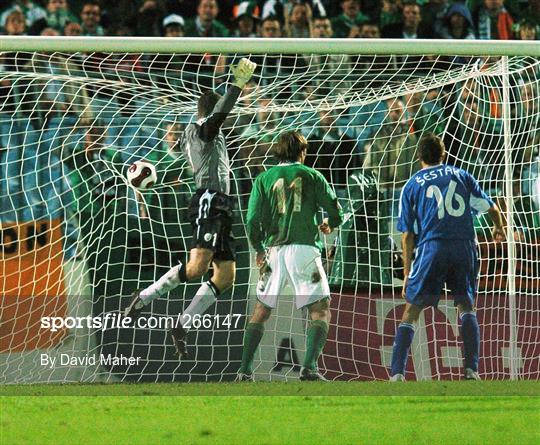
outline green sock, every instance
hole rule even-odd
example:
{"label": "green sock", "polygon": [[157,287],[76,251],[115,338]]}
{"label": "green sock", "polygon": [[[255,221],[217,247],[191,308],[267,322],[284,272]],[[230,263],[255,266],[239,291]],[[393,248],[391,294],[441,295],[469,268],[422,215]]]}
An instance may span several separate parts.
{"label": "green sock", "polygon": [[243,342],[242,362],[239,371],[240,373],[249,374],[253,373],[253,365],[254,355],[264,333],[264,323],[249,323],[246,327]]}
{"label": "green sock", "polygon": [[321,320],[312,321],[307,331],[306,349],[303,366],[308,369],[313,370],[317,370],[317,363],[319,356],[323,349],[326,342],[328,331],[328,323]]}

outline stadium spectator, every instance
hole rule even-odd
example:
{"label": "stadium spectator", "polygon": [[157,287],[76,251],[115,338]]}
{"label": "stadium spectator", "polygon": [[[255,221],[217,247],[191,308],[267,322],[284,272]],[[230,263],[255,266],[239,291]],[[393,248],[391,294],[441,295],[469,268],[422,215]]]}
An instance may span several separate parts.
{"label": "stadium spectator", "polygon": [[257,10],[255,5],[248,1],[244,1],[239,4],[235,10],[235,28],[232,34],[233,37],[256,37],[256,34],[254,30],[255,23],[258,19],[256,12]]}
{"label": "stadium spectator", "polygon": [[346,187],[347,176],[353,168],[357,168],[361,165],[360,158],[360,154],[355,151],[356,141],[350,138],[345,131],[345,128],[339,124],[339,117],[337,113],[332,110],[328,111],[320,111],[318,114],[319,120],[309,136],[309,147],[305,161],[306,165],[316,169],[322,173],[328,181],[336,187]]}
{"label": "stadium spectator", "polygon": [[401,99],[389,99],[387,102],[388,112],[382,125],[374,129],[369,142],[366,146],[366,153],[364,161],[364,167],[374,171],[378,178],[381,190],[395,190],[402,186],[414,171],[418,171],[418,164],[415,154],[416,135],[411,132],[411,124],[407,116],[405,105]]}
{"label": "stadium spectator", "polygon": [[386,26],[400,23],[402,20],[402,15],[401,11],[402,5],[401,0],[382,0],[382,4],[379,17],[379,25],[381,29]]}
{"label": "stadium spectator", "polygon": [[[377,76],[375,67],[390,66],[392,63],[392,56],[382,55],[352,55],[349,57],[352,68],[351,77],[355,77],[354,82],[354,88],[377,87],[386,81]],[[358,30],[357,38],[372,38],[377,39],[381,37],[381,32],[377,22],[368,21],[362,24]],[[364,75],[371,72],[375,75]],[[359,72],[364,74],[358,76]]]}
{"label": "stadium spectator", "polygon": [[[538,131],[538,117],[540,114],[540,105],[538,100],[539,90],[537,82],[529,80],[530,81],[523,81],[513,90],[516,97],[516,106],[511,109],[511,124],[512,146],[521,146],[525,149],[515,152],[513,157],[514,163],[520,166],[534,163],[533,158],[538,155],[540,147],[540,131]],[[531,75],[531,79],[536,75],[527,73],[526,76]],[[530,187],[526,186],[527,192],[529,192]]]}
{"label": "stadium spectator", "polygon": [[476,10],[473,18],[478,32],[479,39],[484,40],[507,40],[512,39],[513,35],[512,30],[514,24],[514,20],[504,6],[503,0],[484,0],[483,4],[480,8]]}
{"label": "stadium spectator", "polygon": [[[39,96],[36,100],[40,102],[38,108],[42,110],[47,110],[43,117],[45,122],[50,126],[59,124],[53,124],[55,118],[65,118],[78,120],[81,125],[89,123],[92,119],[92,114],[89,104],[89,98],[88,89],[82,86],[79,82],[72,80],[59,80],[57,76],[63,75],[67,72],[72,73],[80,73],[80,64],[82,56],[78,54],[71,57],[65,54],[56,54],[54,58],[54,65],[43,61],[40,67],[40,70],[54,76],[49,80]],[[51,28],[46,28],[42,31],[42,35],[59,36],[59,32]]]}
{"label": "stadium spectator", "polygon": [[144,0],[141,6],[131,18],[126,21],[126,23],[136,36],[162,36],[162,18],[164,14],[161,3],[155,0]]}
{"label": "stadium spectator", "polygon": [[424,3],[421,9],[422,22],[430,26],[432,30],[434,35],[438,36],[442,34],[442,29],[449,9],[452,3],[448,0],[430,0],[426,3]]}
{"label": "stadium spectator", "polygon": [[105,33],[103,28],[100,24],[101,18],[101,9],[98,3],[93,1],[89,1],[84,3],[81,12],[81,19],[83,35],[88,36],[103,36]]}
{"label": "stadium spectator", "polygon": [[[523,17],[527,16],[522,14],[522,11],[526,11],[525,5],[533,3],[539,0],[503,0],[505,7],[510,14],[514,18]],[[453,0],[453,4],[457,1],[464,2],[467,6],[471,12],[475,12],[481,7],[483,6],[485,0]]]}
{"label": "stadium spectator", "polygon": [[163,23],[164,37],[184,37],[184,32],[185,22],[182,16],[175,14],[171,14],[164,18]]}
{"label": "stadium spectator", "polygon": [[515,35],[516,35],[516,39],[521,40],[538,40],[539,38],[538,28],[532,20],[525,18],[519,22],[516,26]]}
{"label": "stadium spectator", "polygon": [[358,36],[360,38],[380,38],[381,36],[381,32],[379,26],[374,22],[365,22],[360,26]]}
{"label": "stadium spectator", "polygon": [[[76,4],[79,8],[74,7],[74,9],[82,10],[82,6],[87,2],[96,2],[100,7],[100,25],[104,30],[106,35],[117,35],[118,30],[128,25],[132,26],[135,22],[134,16],[138,13],[139,5],[142,4],[142,0],[130,1],[132,0],[116,0],[112,1],[104,0],[70,0],[72,1],[76,1]],[[128,33],[128,35],[133,35],[133,30]]]}
{"label": "stadium spectator", "polygon": [[475,39],[475,32],[471,14],[467,6],[461,3],[455,3],[448,9],[442,26],[439,32],[439,37],[447,39]]}
{"label": "stadium spectator", "polygon": [[277,38],[282,37],[282,30],[280,21],[274,16],[268,16],[263,18],[258,31],[259,37],[268,38]]}
{"label": "stadium spectator", "polygon": [[334,32],[334,37],[341,38],[353,38],[357,36],[359,25],[369,20],[369,17],[361,12],[360,7],[360,0],[343,0],[340,2],[343,13],[332,20],[332,25]]}
{"label": "stadium spectator", "polygon": [[231,29],[234,25],[234,11],[237,3],[243,0],[217,0],[218,6],[219,7],[218,14],[216,18],[220,23],[224,24],[227,29]]}
{"label": "stadium spectator", "polygon": [[[198,6],[197,10],[198,14],[196,18],[186,21],[184,31],[186,37],[228,37],[228,31],[223,24],[216,20],[218,13],[218,5],[216,0],[199,0]],[[214,88],[216,84],[221,84],[225,79],[219,76],[225,72],[226,57],[213,54],[207,53],[202,55],[196,54],[191,54],[187,59],[185,66],[185,70],[193,72],[195,82],[207,88]]]}
{"label": "stadium spectator", "polygon": [[432,31],[426,26],[422,25],[421,20],[421,14],[419,5],[417,3],[409,1],[403,5],[402,15],[402,19],[401,23],[393,24],[385,26],[381,31],[382,37],[385,38],[403,38],[407,39],[428,38],[432,38]]}
{"label": "stadium spectator", "polygon": [[[193,172],[190,165],[182,161],[182,153],[180,141],[186,126],[186,123],[174,122],[164,124],[164,135],[163,150],[154,151],[149,154],[148,158],[155,162],[158,170],[162,172],[163,178],[163,183],[170,184],[175,188],[175,196],[174,202],[170,202],[169,208],[175,213],[180,203],[185,203],[182,205],[189,206],[189,198],[185,193],[181,193],[182,185],[190,184],[190,186],[195,186],[192,182]],[[171,196],[166,194],[163,196],[170,201]]]}
{"label": "stadium spectator", "polygon": [[271,103],[272,105],[272,100],[265,98],[260,98],[258,101],[259,110],[257,114],[257,124],[256,124],[259,134],[263,134],[263,137],[256,141],[257,145],[256,149],[257,153],[263,155],[257,160],[262,162],[262,156],[267,156],[270,152],[272,144],[272,136],[278,129],[278,124],[284,117],[283,112],[272,110]]}
{"label": "stadium spectator", "polygon": [[526,3],[527,7],[521,11],[520,18],[526,18],[533,23],[536,27],[536,35],[538,40],[540,33],[540,0],[530,0]]}
{"label": "stadium spectator", "polygon": [[35,30],[41,32],[42,29],[46,27],[50,27],[55,29],[60,32],[63,32],[65,25],[69,22],[78,22],[78,18],[69,8],[67,0],[48,0],[47,7],[47,16],[44,24],[42,20],[35,22],[34,26]]}
{"label": "stadium spectator", "polygon": [[270,101],[257,99],[260,95],[259,86],[251,80],[244,89],[244,93],[239,99],[238,106],[252,109],[257,108],[259,112],[251,114],[242,114],[230,118],[225,122],[224,127],[231,127],[232,137],[238,141],[233,152],[229,151],[229,155],[233,163],[238,193],[246,206],[252,186],[253,178],[264,170],[263,164],[271,150],[274,131],[261,131],[261,126],[266,126],[266,121],[272,121],[271,115],[262,109]]}
{"label": "stadium spectator", "polygon": [[[253,57],[253,61],[257,63],[258,69],[256,74],[259,78],[259,84],[262,86],[266,86],[273,82],[280,74],[284,76],[285,70],[281,68],[283,63],[291,60],[278,54],[267,54]],[[264,20],[259,30],[261,37],[276,38],[281,37],[281,29],[277,20],[271,17]],[[284,92],[280,92],[277,97],[283,98],[285,94]],[[261,113],[261,117],[265,116],[265,113]],[[288,90],[287,86],[284,90]]]}
{"label": "stadium spectator", "polygon": [[[304,58],[300,55],[282,54],[268,54],[254,57],[252,58],[258,65],[258,73],[261,77],[260,84],[265,86],[277,81],[288,78],[305,71],[308,67]],[[282,37],[282,28],[278,19],[274,16],[268,16],[262,20],[259,30],[259,36],[267,38],[278,38]],[[278,93],[273,99],[277,100],[281,102],[289,100],[296,94],[306,95],[306,82],[303,82],[301,86],[292,82],[287,82],[287,85],[282,89]]]}
{"label": "stadium spectator", "polygon": [[443,110],[437,100],[442,95],[440,90],[435,89],[428,92],[416,92],[405,96],[406,107],[408,116],[410,116],[412,127],[416,135],[420,137],[425,133],[443,134],[445,128],[446,120],[442,118]]}
{"label": "stadium spectator", "polygon": [[[483,161],[481,158],[481,125],[482,121],[476,101],[471,98],[466,102],[459,105],[456,109],[453,117],[450,121],[447,156],[447,162],[458,167],[469,169],[472,174],[482,182],[487,177],[483,165]],[[462,141],[467,141],[467,144],[463,144]]]}
{"label": "stadium spectator", "polygon": [[44,28],[41,32],[40,36],[60,36],[61,34],[56,30],[52,28]]}
{"label": "stadium spectator", "polygon": [[331,22],[327,17],[314,17],[312,21],[311,30],[311,38],[329,38],[333,36],[333,30]]}
{"label": "stadium spectator", "polygon": [[19,9],[14,9],[6,18],[4,28],[6,35],[22,35],[26,34],[26,20],[24,14]]}
{"label": "stadium spectator", "polygon": [[308,3],[301,2],[299,3],[293,3],[290,12],[287,16],[286,25],[286,33],[288,37],[295,38],[306,38],[310,37],[310,24],[312,17],[312,10]]}
{"label": "stadium spectator", "polygon": [[4,10],[0,16],[0,26],[3,27],[5,26],[6,19],[11,12],[18,10],[22,12],[25,18],[26,23],[26,27],[29,28],[37,21],[45,18],[47,15],[46,11],[39,5],[29,0],[16,0],[5,10]]}
{"label": "stadium spectator", "polygon": [[164,144],[168,155],[175,159],[181,156],[181,151],[180,147],[178,143],[181,135],[186,126],[176,122],[174,123],[167,123],[165,126],[165,131]]}
{"label": "stadium spectator", "polygon": [[[229,116],[224,125],[224,127],[230,127],[232,133],[235,137],[250,138],[258,131],[259,123],[258,114],[242,114],[237,116]],[[239,107],[254,109],[255,108],[259,108],[256,97],[260,93],[257,85],[252,79],[244,88],[243,93],[238,102]],[[248,157],[242,157],[242,159],[248,159]]]}
{"label": "stadium spectator", "polygon": [[[183,54],[170,54],[160,53],[148,60],[147,68],[154,82],[162,87],[166,87],[172,90],[176,89],[182,91],[181,83],[186,81],[188,75],[183,75],[174,77],[167,75],[167,69],[171,66],[186,66],[186,61],[191,59],[189,55]],[[185,22],[183,17],[177,14],[170,14],[163,19],[163,36],[174,38],[184,37],[184,30]],[[194,70],[194,67],[189,66],[186,71]],[[191,58],[197,64],[194,54]]]}
{"label": "stadium spectator", "polygon": [[107,34],[111,36],[126,37],[131,37],[135,34],[134,33],[133,29],[128,25],[124,23],[117,23],[119,24],[114,24],[110,26],[107,30]]}
{"label": "stadium spectator", "polygon": [[75,37],[77,36],[81,36],[83,32],[82,26],[79,23],[75,22],[69,22],[65,25],[64,30],[64,35],[67,36],[71,36]]}
{"label": "stadium spectator", "polygon": [[[536,244],[540,242],[540,214],[538,211],[532,195],[524,192],[523,187],[524,180],[518,172],[514,172],[512,180],[513,214],[513,218],[514,228],[513,226],[514,239],[518,244],[519,249],[519,243]],[[499,195],[496,201],[500,208],[503,215],[503,221],[507,213],[507,200],[504,196],[504,192]],[[539,276],[536,272],[535,276]],[[540,267],[537,264],[536,268]]]}
{"label": "stadium spectator", "polygon": [[216,19],[219,11],[217,0],[199,0],[197,11],[197,17],[186,22],[185,34],[189,37],[229,37],[229,30],[220,22]]}
{"label": "stadium spectator", "polygon": [[[100,212],[106,204],[112,202],[122,192],[118,187],[119,178],[114,175],[113,170],[105,164],[113,165],[113,159],[121,153],[107,146],[108,129],[103,127],[103,122],[95,121],[85,128],[84,144],[74,147],[73,155],[65,160],[75,173],[69,179],[77,199],[74,204],[81,212]],[[83,224],[90,223],[90,218],[82,218]],[[120,206],[125,205],[121,202]]]}
{"label": "stadium spectator", "polygon": [[[458,103],[454,110],[448,131],[449,137],[448,162],[462,168],[466,168],[482,182],[488,184],[492,176],[496,176],[501,174],[499,162],[501,162],[504,154],[502,134],[499,122],[500,98],[492,93],[488,96],[489,100],[480,99],[485,93],[479,89],[477,82],[473,80],[468,80],[462,86],[457,98]],[[467,140],[467,145],[461,142]]]}

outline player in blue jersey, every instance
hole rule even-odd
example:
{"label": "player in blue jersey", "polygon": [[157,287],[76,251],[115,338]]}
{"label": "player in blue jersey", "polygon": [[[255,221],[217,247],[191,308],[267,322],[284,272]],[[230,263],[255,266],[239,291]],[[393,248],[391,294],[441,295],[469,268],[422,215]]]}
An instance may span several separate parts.
{"label": "player in blue jersey", "polygon": [[[437,306],[444,284],[449,289],[460,314],[464,356],[465,379],[479,380],[478,369],[480,334],[475,311],[475,297],[478,269],[478,260],[473,219],[474,214],[488,211],[494,225],[492,233],[495,240],[499,241],[505,238],[499,209],[480,187],[476,179],[464,170],[442,163],[446,153],[443,141],[433,134],[427,134],[418,142],[418,155],[422,168],[410,178],[403,188],[400,200],[398,229],[402,234],[404,269],[405,276],[402,295],[407,301],[402,321],[397,330],[393,348],[391,371],[391,381],[404,381],[407,358],[414,334],[415,325],[424,307]],[[416,256],[412,262],[413,250]]]}

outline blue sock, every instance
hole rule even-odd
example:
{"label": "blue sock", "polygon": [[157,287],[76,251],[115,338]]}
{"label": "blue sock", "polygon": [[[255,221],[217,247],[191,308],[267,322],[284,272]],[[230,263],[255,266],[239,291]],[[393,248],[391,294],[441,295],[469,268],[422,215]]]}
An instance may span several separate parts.
{"label": "blue sock", "polygon": [[461,314],[461,335],[463,340],[464,350],[464,367],[472,369],[474,371],[478,371],[479,350],[480,344],[480,332],[476,314],[475,312],[468,312]]}
{"label": "blue sock", "polygon": [[393,346],[391,369],[391,375],[400,374],[405,374],[406,367],[409,351],[414,335],[414,326],[411,324],[402,322],[398,327]]}

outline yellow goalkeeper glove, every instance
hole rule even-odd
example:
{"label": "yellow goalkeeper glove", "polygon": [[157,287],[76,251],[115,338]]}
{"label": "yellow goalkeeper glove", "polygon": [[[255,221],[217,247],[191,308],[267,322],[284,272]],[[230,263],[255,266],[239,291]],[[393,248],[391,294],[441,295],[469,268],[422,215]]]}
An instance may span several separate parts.
{"label": "yellow goalkeeper glove", "polygon": [[237,66],[232,68],[232,72],[235,79],[233,83],[235,85],[242,89],[248,83],[252,76],[257,66],[257,64],[253,62],[246,58],[242,58]]}

